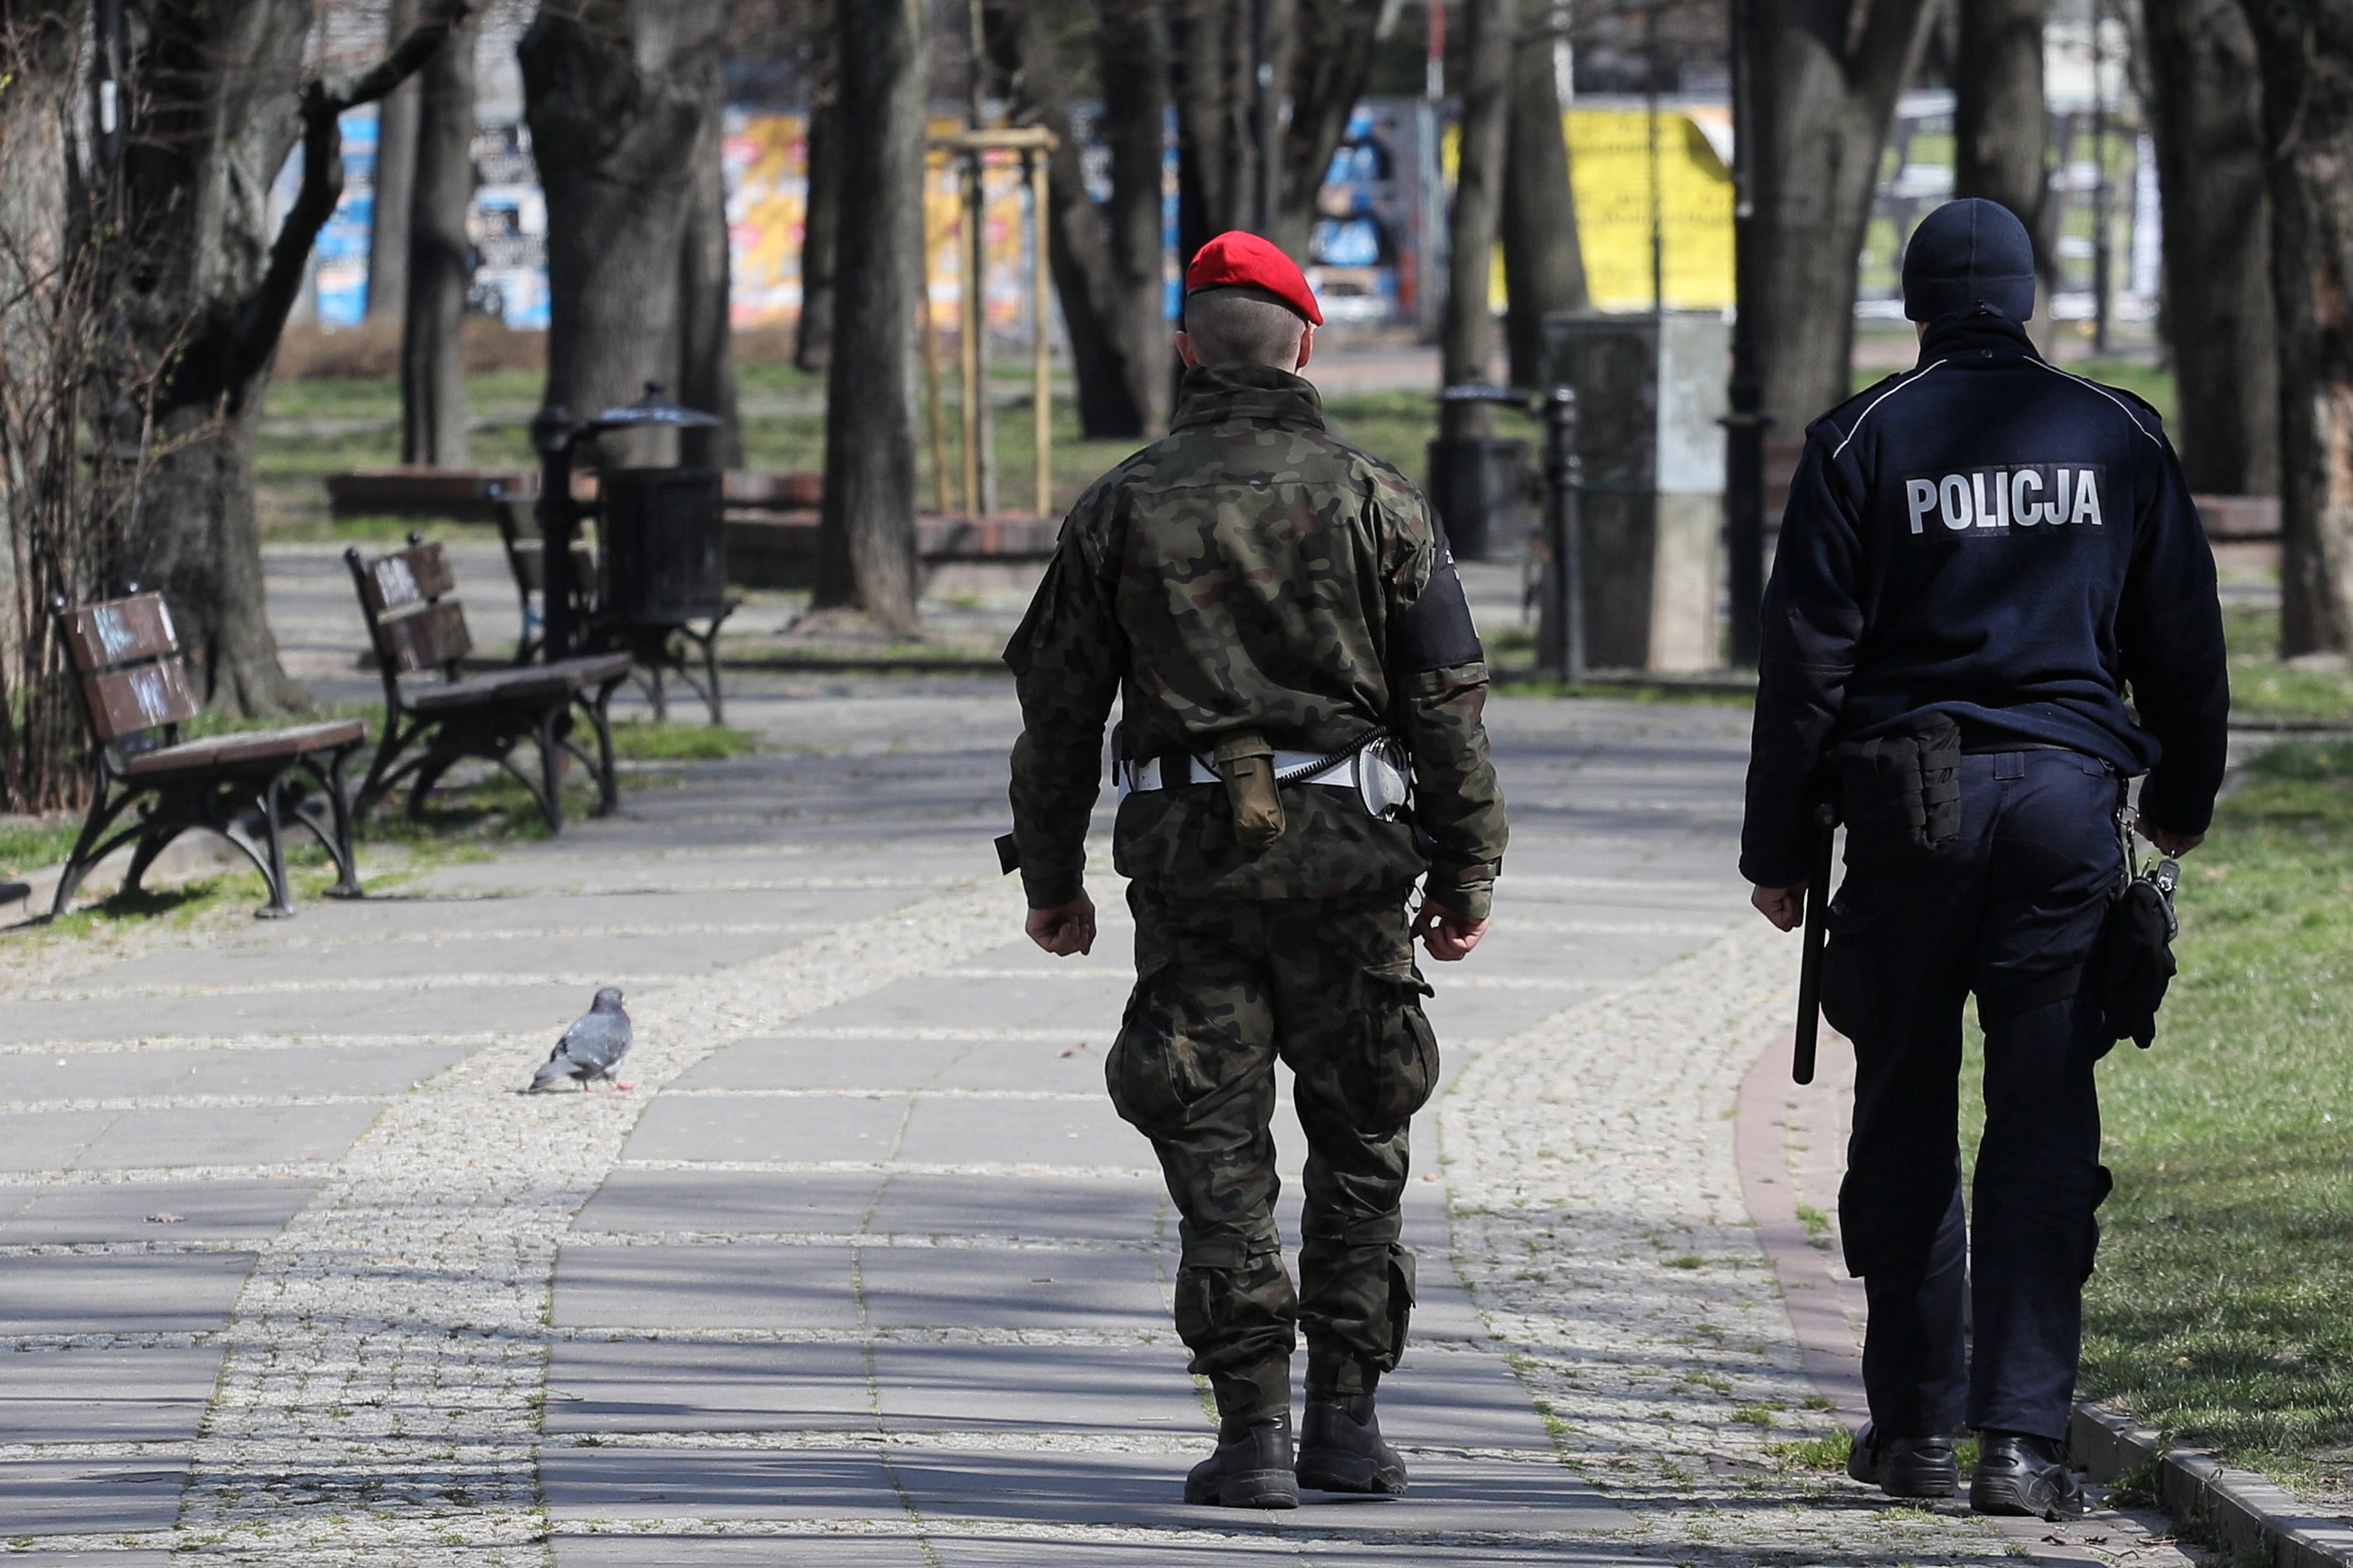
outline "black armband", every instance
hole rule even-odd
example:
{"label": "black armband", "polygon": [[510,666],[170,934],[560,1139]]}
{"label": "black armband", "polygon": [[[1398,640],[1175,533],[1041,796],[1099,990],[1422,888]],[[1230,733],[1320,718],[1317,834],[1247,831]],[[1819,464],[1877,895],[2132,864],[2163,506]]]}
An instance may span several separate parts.
{"label": "black armband", "polygon": [[1401,674],[1414,674],[1483,660],[1483,651],[1451,553],[1444,556],[1414,605],[1400,616],[1393,630],[1392,668]]}

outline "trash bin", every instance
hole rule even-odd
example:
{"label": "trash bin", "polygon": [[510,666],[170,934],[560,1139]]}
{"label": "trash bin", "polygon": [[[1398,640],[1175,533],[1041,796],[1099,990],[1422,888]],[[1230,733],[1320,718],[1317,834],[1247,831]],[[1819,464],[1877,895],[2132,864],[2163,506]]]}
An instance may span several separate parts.
{"label": "trash bin", "polygon": [[719,469],[656,468],[613,470],[600,476],[597,622],[609,626],[674,625],[723,614],[727,601],[723,523],[723,473]]}
{"label": "trash bin", "polygon": [[1499,555],[1514,557],[1525,552],[1529,531],[1529,442],[1524,438],[1435,439],[1429,444],[1430,499],[1444,525],[1453,554],[1461,559],[1484,560]]}

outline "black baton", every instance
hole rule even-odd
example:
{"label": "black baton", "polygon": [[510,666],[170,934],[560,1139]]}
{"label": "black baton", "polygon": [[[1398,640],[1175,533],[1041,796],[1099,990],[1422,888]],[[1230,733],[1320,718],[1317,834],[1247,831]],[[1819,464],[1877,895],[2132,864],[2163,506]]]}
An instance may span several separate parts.
{"label": "black baton", "polygon": [[1799,1086],[1811,1083],[1815,1074],[1821,966],[1826,941],[1836,816],[1835,808],[1826,803],[1817,805],[1813,817],[1818,826],[1810,879],[1807,889],[1801,966],[1794,1042],[1793,1079]]}

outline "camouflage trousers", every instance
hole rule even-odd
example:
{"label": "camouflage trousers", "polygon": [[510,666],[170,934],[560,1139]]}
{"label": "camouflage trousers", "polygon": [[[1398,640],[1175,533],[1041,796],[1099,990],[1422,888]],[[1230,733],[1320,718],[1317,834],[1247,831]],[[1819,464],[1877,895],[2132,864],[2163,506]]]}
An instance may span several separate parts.
{"label": "camouflage trousers", "polygon": [[[1248,1417],[1290,1410],[1289,1364],[1301,1324],[1308,1340],[1308,1395],[1367,1393],[1401,1355],[1413,1293],[1413,1257],[1398,1245],[1410,1116],[1429,1100],[1440,1070],[1435,1037],[1419,1005],[1429,990],[1415,968],[1402,891],[1372,899],[1241,901],[1180,899],[1131,883],[1138,977],[1105,1071],[1118,1113],[1151,1138],[1182,1221],[1175,1317],[1196,1373],[1211,1380],[1222,1415]],[[1278,1058],[1293,1070],[1294,1104],[1307,1142],[1298,1292],[1287,1272],[1273,1214],[1279,1188],[1272,1130]]]}

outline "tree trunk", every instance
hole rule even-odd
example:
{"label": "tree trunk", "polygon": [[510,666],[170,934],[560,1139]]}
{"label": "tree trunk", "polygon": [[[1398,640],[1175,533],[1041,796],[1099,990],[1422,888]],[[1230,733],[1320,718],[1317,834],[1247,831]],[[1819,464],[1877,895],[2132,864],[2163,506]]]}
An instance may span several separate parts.
{"label": "tree trunk", "polygon": [[[1513,57],[1516,26],[1514,0],[1466,0],[1461,124],[1456,184],[1450,225],[1449,289],[1441,331],[1442,377],[1447,385],[1483,383],[1490,379],[1496,340],[1489,284],[1498,226],[1510,107]],[[1493,434],[1493,406],[1482,402],[1445,403],[1441,411],[1441,437],[1451,440],[1483,439]]]}
{"label": "tree trunk", "polygon": [[2058,279],[2046,163],[2048,115],[2044,91],[2044,31],[2049,0],[1958,0],[1956,82],[1956,196],[1990,199],[2012,212],[2027,228],[2034,249],[2040,297],[2033,330],[2036,342],[2047,347],[2054,334],[2051,302]]}
{"label": "tree trunk", "polygon": [[1535,389],[1545,383],[1543,321],[1548,313],[1588,310],[1589,304],[1555,67],[1555,43],[1567,18],[1541,6],[1514,46],[1501,224],[1507,297],[1506,334],[1512,385]]}
{"label": "tree trunk", "polygon": [[731,320],[731,261],[723,150],[724,92],[715,55],[705,80],[706,113],[690,172],[691,183],[687,217],[680,237],[678,400],[685,406],[711,413],[723,421],[718,427],[682,432],[681,458],[690,466],[728,468],[741,467],[742,456]]}
{"label": "tree trunk", "polygon": [[[407,81],[379,104],[373,192],[365,317],[370,321],[397,319],[410,302],[409,272],[414,247],[412,229],[423,83]],[[397,43],[416,23],[417,0],[391,0],[387,6],[387,48]]]}
{"label": "tree trunk", "polygon": [[1282,140],[1275,232],[1269,236],[1297,260],[1304,263],[1321,186],[1357,103],[1370,79],[1376,47],[1394,24],[1399,8],[1388,0],[1297,0],[1291,51],[1291,118]]}
{"label": "tree trunk", "polygon": [[474,52],[478,28],[470,24],[457,30],[421,71],[416,83],[415,172],[401,366],[404,463],[462,468],[470,463],[462,334],[472,266],[468,223],[474,190],[472,154],[476,104]]}
{"label": "tree trunk", "polygon": [[2280,401],[2262,122],[2262,88],[2253,37],[2235,0],[2151,0],[2144,8],[2146,53],[2163,223],[2165,321],[2179,388],[2173,431],[2191,488],[2200,493],[2274,494],[2278,492]]}
{"label": "tree trunk", "polygon": [[1201,246],[1220,232],[1249,226],[1248,97],[1238,92],[1237,59],[1247,59],[1250,38],[1248,0],[1174,0],[1172,17],[1173,73],[1179,153],[1178,262],[1180,273]]}
{"label": "tree trunk", "polygon": [[836,105],[829,96],[810,106],[807,134],[807,183],[801,260],[802,304],[796,331],[794,360],[797,368],[813,374],[824,372],[829,363],[832,343],[839,199],[839,157]]}
{"label": "tree trunk", "polygon": [[1848,395],[1859,257],[1888,126],[1929,16],[1927,0],[1757,0],[1760,48],[1756,84],[1758,346],[1764,370],[1765,407],[1783,442],[1793,440],[1808,422]]}
{"label": "tree trunk", "polygon": [[859,0],[839,7],[841,204],[833,369],[828,378],[825,483],[814,607],[861,609],[885,626],[907,631],[917,624],[915,521],[917,458],[916,310],[924,282],[923,208],[928,58],[927,0]]}
{"label": "tree trunk", "polygon": [[551,313],[544,404],[580,416],[634,400],[649,379],[676,385],[679,378],[681,242],[693,203],[693,162],[712,114],[707,76],[716,70],[725,35],[725,0],[544,0],[518,45],[529,126],[545,198]]}
{"label": "tree trunk", "polygon": [[1173,356],[1170,330],[1166,321],[1163,198],[1170,49],[1160,0],[1096,0],[1099,79],[1122,84],[1120,91],[1106,93],[1101,128],[1109,153],[1111,191],[1103,211],[1112,266],[1108,317],[1144,418],[1139,437],[1166,428]]}
{"label": "tree trunk", "polygon": [[986,10],[990,63],[1004,79],[1016,122],[1048,127],[1058,140],[1049,160],[1050,263],[1070,345],[1081,426],[1087,438],[1139,437],[1145,433],[1153,397],[1147,382],[1165,372],[1165,364],[1129,357],[1136,334],[1113,330],[1119,300],[1103,214],[1086,190],[1081,152],[1069,122],[1065,83],[1030,0],[988,0]]}
{"label": "tree trunk", "polygon": [[2282,656],[2353,651],[2353,184],[2345,175],[2353,165],[2353,0],[2243,0],[2263,74],[2266,140],[2274,151],[2269,177],[2281,404],[2279,440],[2283,531]]}

